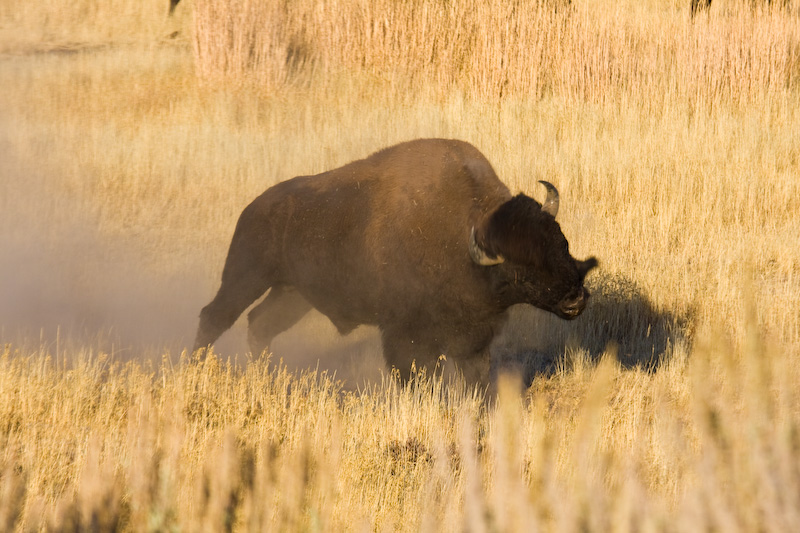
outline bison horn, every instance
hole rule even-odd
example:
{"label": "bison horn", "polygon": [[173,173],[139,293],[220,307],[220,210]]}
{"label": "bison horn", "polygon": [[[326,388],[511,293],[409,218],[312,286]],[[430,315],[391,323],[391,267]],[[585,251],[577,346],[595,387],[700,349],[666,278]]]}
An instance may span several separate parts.
{"label": "bison horn", "polygon": [[485,251],[480,246],[477,242],[475,229],[473,226],[471,233],[469,247],[469,251],[472,258],[475,263],[482,266],[490,266],[499,264],[504,262],[504,258],[499,254],[493,258],[489,257]]}
{"label": "bison horn", "polygon": [[543,180],[538,181],[547,188],[547,196],[541,210],[556,218],[559,207],[559,193],[555,186],[548,182]]}

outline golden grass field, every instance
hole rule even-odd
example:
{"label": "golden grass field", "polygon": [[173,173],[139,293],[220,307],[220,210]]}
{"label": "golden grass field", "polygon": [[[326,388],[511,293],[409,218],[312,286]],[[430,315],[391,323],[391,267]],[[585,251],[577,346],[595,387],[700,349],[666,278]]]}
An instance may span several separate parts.
{"label": "golden grass field", "polygon": [[[688,0],[525,2],[346,0],[184,0],[167,19],[168,0],[76,0],[72,2],[1,0],[0,19],[0,531],[260,531],[800,531],[800,5],[770,8],[755,0],[720,0],[691,20]],[[576,258],[597,255],[602,265],[586,281],[594,296],[585,314],[569,324],[530,308],[514,308],[507,328],[492,347],[499,399],[428,371],[402,387],[384,368],[375,331],[363,327],[342,340],[322,315],[312,315],[277,339],[268,361],[247,355],[241,323],[225,334],[205,362],[186,354],[200,308],[213,297],[237,215],[252,198],[277,181],[332,168],[396,142],[425,136],[457,137],[478,146],[510,188],[543,198],[536,181],[547,178],[562,191],[559,219]]]}

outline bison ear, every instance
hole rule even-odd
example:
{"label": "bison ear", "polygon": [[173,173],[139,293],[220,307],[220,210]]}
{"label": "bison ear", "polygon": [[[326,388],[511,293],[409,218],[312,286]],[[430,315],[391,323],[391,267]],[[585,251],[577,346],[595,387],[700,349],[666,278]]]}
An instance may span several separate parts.
{"label": "bison ear", "polygon": [[559,208],[559,193],[555,186],[548,182],[543,180],[538,181],[547,188],[547,196],[545,201],[542,206],[542,211],[549,214],[555,218]]}
{"label": "bison ear", "polygon": [[472,259],[476,264],[483,266],[491,266],[503,263],[505,259],[499,254],[493,257],[490,256],[478,243],[476,237],[476,231],[474,226],[471,231],[469,246],[469,252]]}

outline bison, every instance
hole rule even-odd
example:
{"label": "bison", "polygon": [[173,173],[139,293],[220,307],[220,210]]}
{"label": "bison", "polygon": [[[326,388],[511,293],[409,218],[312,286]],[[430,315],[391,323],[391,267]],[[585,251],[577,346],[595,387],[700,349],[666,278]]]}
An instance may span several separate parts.
{"label": "bison", "polygon": [[598,263],[594,257],[582,262],[573,258],[556,218],[560,198],[554,186],[542,180],[548,195],[543,205],[524,194],[511,195],[486,158],[473,145],[457,140],[421,139],[386,148],[366,158],[314,176],[300,176],[274,185],[249,204],[239,216],[225,264],[218,294],[201,312],[194,350],[211,346],[255,300],[269,290],[265,298],[249,312],[248,342],[254,355],[262,354],[275,336],[288,329],[313,308],[327,316],[343,336],[361,324],[378,326],[385,359],[407,379],[414,360],[418,366],[433,364],[441,354],[457,364],[471,382],[484,382],[489,366],[488,346],[505,321],[509,306],[527,303],[568,320],[576,318],[585,308],[589,297],[583,278]]}

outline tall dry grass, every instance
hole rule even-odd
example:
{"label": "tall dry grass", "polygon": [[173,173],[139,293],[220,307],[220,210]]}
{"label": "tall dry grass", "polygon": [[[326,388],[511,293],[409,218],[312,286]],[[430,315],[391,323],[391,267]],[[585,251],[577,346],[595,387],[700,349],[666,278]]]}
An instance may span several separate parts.
{"label": "tall dry grass", "polygon": [[[0,529],[249,530],[386,530],[789,531],[797,529],[800,317],[800,166],[796,12],[721,1],[691,23],[686,2],[574,2],[570,9],[514,3],[226,3],[182,2],[177,16],[196,33],[168,45],[148,21],[167,4],[115,2],[0,6],[0,333]],[[373,333],[362,330],[338,345],[333,327],[317,314],[277,340],[272,361],[248,361],[240,325],[219,342],[217,355],[200,364],[179,354],[193,336],[197,311],[213,295],[237,214],[254,196],[277,181],[334,167],[392,143],[422,136],[460,137],[479,146],[511,188],[538,195],[536,179],[549,179],[562,191],[561,223],[575,256],[599,255],[603,267],[591,276],[592,303],[580,320],[568,323],[519,307],[493,349],[497,367],[519,370],[531,387],[501,386],[498,403],[489,406],[461,386],[422,377],[404,389],[377,372],[381,359]],[[120,31],[111,4],[131,16]]]}
{"label": "tall dry grass", "polygon": [[47,0],[34,3],[17,0],[4,0],[0,5],[0,53],[23,54],[34,52],[45,53],[54,51],[68,53],[94,47],[106,48],[134,43],[151,42],[156,39],[167,39],[173,31],[188,30],[190,17],[184,10],[178,10],[174,19],[167,21],[168,1],[156,0],[143,0],[139,2],[131,2],[127,0],[109,0],[105,2],[90,0],[77,0],[66,2]]}
{"label": "tall dry grass", "polygon": [[651,372],[623,370],[609,353],[597,366],[578,356],[570,369],[539,380],[520,398],[518,385],[501,380],[499,401],[490,409],[461,385],[421,374],[404,389],[388,378],[358,393],[344,392],[326,373],[291,374],[282,366],[264,360],[239,369],[215,358],[153,368],[133,362],[124,365],[88,351],[58,354],[13,352],[7,347],[0,359],[1,518],[6,529],[107,530],[293,531],[297,530],[502,531],[620,531],[795,530],[799,524],[800,474],[798,431],[797,363],[788,356],[766,349],[754,328],[748,347],[739,352],[724,343],[708,344]]}
{"label": "tall dry grass", "polygon": [[785,9],[749,8],[745,2],[725,4],[711,16],[689,19],[686,5],[652,3],[650,11],[629,2],[528,2],[516,0],[501,2],[425,0],[410,2],[351,0],[317,0],[301,2],[231,0],[226,2],[197,1],[193,43],[198,73],[203,78],[250,85],[267,90],[289,83],[307,83],[356,74],[370,75],[394,87],[398,94],[431,83],[443,94],[461,90],[481,98],[523,97],[529,100],[552,96],[591,102],[647,101],[658,109],[679,99],[701,107],[721,101],[748,101],[780,95],[800,82],[800,19]]}

